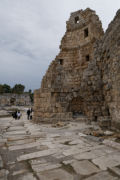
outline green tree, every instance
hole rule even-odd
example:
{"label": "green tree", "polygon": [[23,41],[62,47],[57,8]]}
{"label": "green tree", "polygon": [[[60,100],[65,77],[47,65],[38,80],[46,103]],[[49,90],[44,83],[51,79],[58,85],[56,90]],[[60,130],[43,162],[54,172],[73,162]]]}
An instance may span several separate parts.
{"label": "green tree", "polygon": [[4,85],[0,84],[0,93],[3,93],[3,86]]}
{"label": "green tree", "polygon": [[20,94],[24,92],[25,86],[21,84],[17,84],[13,87],[12,92],[15,93]]}
{"label": "green tree", "polygon": [[4,85],[0,84],[0,93],[11,93],[11,87],[9,85],[5,84]]}
{"label": "green tree", "polygon": [[11,87],[9,85],[5,84],[3,86],[3,93],[11,93]]}

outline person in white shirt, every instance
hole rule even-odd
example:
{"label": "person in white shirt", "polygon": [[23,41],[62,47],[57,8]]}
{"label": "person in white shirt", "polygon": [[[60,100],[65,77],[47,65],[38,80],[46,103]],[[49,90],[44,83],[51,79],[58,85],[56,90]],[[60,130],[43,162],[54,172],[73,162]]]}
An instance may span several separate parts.
{"label": "person in white shirt", "polygon": [[17,113],[17,119],[20,119],[21,115],[21,112],[19,110]]}

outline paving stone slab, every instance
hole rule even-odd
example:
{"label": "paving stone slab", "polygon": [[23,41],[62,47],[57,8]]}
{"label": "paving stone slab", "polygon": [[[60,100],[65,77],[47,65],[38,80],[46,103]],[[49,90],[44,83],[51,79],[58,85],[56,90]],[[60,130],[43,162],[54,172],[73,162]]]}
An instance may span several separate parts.
{"label": "paving stone slab", "polygon": [[3,161],[1,155],[0,156],[0,169],[4,168],[3,167]]}
{"label": "paving stone slab", "polygon": [[8,141],[14,141],[18,140],[31,139],[39,139],[37,138],[41,139],[39,138],[45,138],[45,136],[43,134],[41,135],[42,134],[38,135],[24,134],[25,135],[20,134],[22,135],[13,135],[15,136],[11,135],[4,135],[4,138],[7,138]]}
{"label": "paving stone slab", "polygon": [[38,172],[50,170],[58,168],[60,168],[62,165],[58,163],[59,164],[46,163],[45,164],[41,164],[33,165],[32,166],[33,171]]}
{"label": "paving stone slab", "polygon": [[8,131],[6,132],[17,131],[25,130],[25,127],[23,126],[12,126],[14,127],[10,127],[6,130]]}
{"label": "paving stone slab", "polygon": [[53,154],[52,156],[56,158],[57,159],[65,158],[65,156],[61,153],[63,152],[58,153],[60,152]]}
{"label": "paving stone slab", "polygon": [[26,169],[20,169],[22,170],[15,171],[11,174],[14,176],[26,173],[27,172],[29,171]]}
{"label": "paving stone slab", "polygon": [[106,171],[102,171],[104,172],[101,172],[97,174],[84,179],[85,180],[119,180],[119,178],[113,176]]}
{"label": "paving stone slab", "polygon": [[0,139],[0,147],[4,146],[7,141],[7,139]]}
{"label": "paving stone slab", "polygon": [[83,160],[85,161],[75,161],[71,163],[71,165],[77,174],[84,175],[90,175],[90,174],[99,172],[99,169],[93,164],[87,160]]}
{"label": "paving stone slab", "polygon": [[25,129],[24,131],[14,131],[6,132],[5,135],[25,135],[26,133]]}
{"label": "paving stone slab", "polygon": [[98,142],[98,143],[102,142],[102,139],[100,137],[96,137],[91,135],[87,135],[85,138],[92,141]]}
{"label": "paving stone slab", "polygon": [[46,156],[52,155],[52,154],[56,153],[57,150],[52,149],[50,150],[45,150],[31,153],[19,156],[18,158],[17,156],[17,161],[21,161],[28,160],[35,158]]}
{"label": "paving stone slab", "polygon": [[79,133],[77,134],[81,137],[86,137],[88,135],[81,133]]}
{"label": "paving stone slab", "polygon": [[37,177],[38,176],[40,180],[74,180],[73,176],[66,171],[61,169],[56,169],[49,171],[45,171],[41,173],[37,173]]}
{"label": "paving stone slab", "polygon": [[28,174],[25,174],[19,177],[17,177],[17,180],[37,180],[35,176],[31,173],[26,173]]}
{"label": "paving stone slab", "polygon": [[4,138],[0,139],[0,143],[6,143],[7,141],[7,139],[2,139]]}
{"label": "paving stone slab", "polygon": [[49,134],[49,137],[52,138],[60,137],[62,135],[58,134]]}
{"label": "paving stone slab", "polygon": [[114,168],[109,168],[109,170],[113,172],[115,174],[120,178],[120,168],[116,167],[112,167]]}
{"label": "paving stone slab", "polygon": [[101,170],[107,170],[108,167],[112,167],[120,165],[120,153],[112,153],[107,155],[106,155],[92,160],[93,163],[100,167]]}
{"label": "paving stone slab", "polygon": [[70,159],[72,160],[68,160],[61,162],[65,165],[67,165],[72,163],[77,160],[73,159]]}
{"label": "paving stone slab", "polygon": [[11,151],[16,150],[27,149],[35,147],[41,145],[41,143],[39,142],[34,142],[30,143],[21,145],[13,146],[9,146],[8,150],[9,149]]}
{"label": "paving stone slab", "polygon": [[32,165],[45,164],[47,161],[45,159],[37,160],[39,159],[35,159],[33,160],[29,160],[29,163]]}
{"label": "paving stone slab", "polygon": [[105,140],[104,139],[103,144],[110,146],[119,150],[120,150],[120,143],[115,142],[110,140]]}
{"label": "paving stone slab", "polygon": [[93,149],[93,150],[88,152],[84,152],[74,156],[75,159],[79,160],[90,159],[94,159],[98,157],[103,156],[110,153],[115,152],[113,148],[111,148],[104,146],[106,147],[104,147],[97,149]]}
{"label": "paving stone slab", "polygon": [[63,155],[65,156],[69,156],[77,154],[81,151],[80,150],[78,147],[73,147],[67,150],[63,151]]}
{"label": "paving stone slab", "polygon": [[11,146],[20,145],[31,143],[36,141],[33,139],[24,139],[24,140],[10,141],[7,142],[7,146]]}
{"label": "paving stone slab", "polygon": [[92,150],[104,147],[104,145],[90,146],[82,148],[81,148],[77,145],[73,147],[72,147],[67,150],[63,151],[63,155],[67,156],[74,155],[89,151],[93,151]]}
{"label": "paving stone slab", "polygon": [[82,144],[80,145],[84,147],[85,145],[85,144],[82,140],[78,139],[76,140],[74,140],[68,143],[71,145]]}

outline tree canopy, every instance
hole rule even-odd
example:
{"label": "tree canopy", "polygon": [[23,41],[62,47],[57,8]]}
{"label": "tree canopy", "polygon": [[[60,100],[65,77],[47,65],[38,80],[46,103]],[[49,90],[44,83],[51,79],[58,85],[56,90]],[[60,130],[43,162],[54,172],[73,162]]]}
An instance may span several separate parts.
{"label": "tree canopy", "polygon": [[15,84],[15,85],[12,89],[9,85],[5,84],[0,84],[0,93],[14,93],[19,94],[24,93],[25,86],[21,84]]}
{"label": "tree canopy", "polygon": [[24,92],[25,86],[20,84],[17,84],[12,88],[12,92],[15,93],[20,94]]}

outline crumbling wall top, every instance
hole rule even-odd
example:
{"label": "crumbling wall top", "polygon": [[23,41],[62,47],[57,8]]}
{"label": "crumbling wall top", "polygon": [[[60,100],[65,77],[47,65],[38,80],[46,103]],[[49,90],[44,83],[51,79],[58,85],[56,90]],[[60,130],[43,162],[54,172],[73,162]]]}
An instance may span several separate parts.
{"label": "crumbling wall top", "polygon": [[101,21],[100,21],[98,16],[97,16],[95,11],[94,11],[89,8],[88,8],[84,10],[81,10],[71,13],[69,20],[66,22],[67,26],[67,31],[72,31],[76,29],[82,28],[91,23],[92,22],[93,24],[97,24],[95,25],[100,27],[101,25],[102,27]]}

